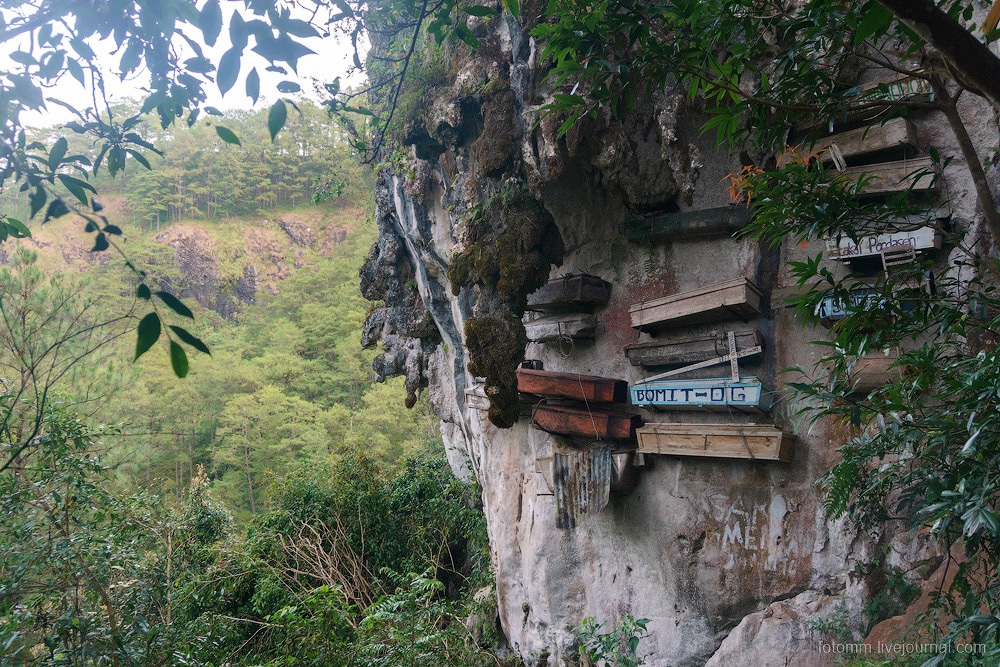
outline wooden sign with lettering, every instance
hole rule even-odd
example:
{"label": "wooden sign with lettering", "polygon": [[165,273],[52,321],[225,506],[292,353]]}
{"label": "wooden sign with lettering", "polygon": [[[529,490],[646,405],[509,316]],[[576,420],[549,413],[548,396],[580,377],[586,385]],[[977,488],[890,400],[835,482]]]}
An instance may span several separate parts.
{"label": "wooden sign with lettering", "polygon": [[794,449],[794,436],[773,426],[752,424],[671,424],[651,423],[637,430],[638,451],[645,454],[663,454],[667,455],[788,462],[792,460]]}
{"label": "wooden sign with lettering", "polygon": [[879,256],[883,253],[902,249],[911,248],[915,251],[923,251],[941,248],[941,236],[934,227],[925,226],[908,231],[887,232],[879,234],[873,234],[861,237],[856,244],[851,238],[843,238],[837,243],[832,240],[828,242],[828,256],[839,261],[848,261],[863,257]]}
{"label": "wooden sign with lettering", "polygon": [[654,381],[636,385],[631,388],[631,396],[632,404],[638,406],[652,406],[669,409],[725,409],[729,408],[759,410],[768,410],[770,406],[770,397],[764,394],[762,384],[756,377],[743,377],[735,382],[729,377],[723,378]]}
{"label": "wooden sign with lettering", "polygon": [[847,301],[833,296],[826,296],[817,307],[816,314],[824,327],[830,328],[837,322],[843,319],[850,313],[879,305],[881,296],[877,291],[870,289],[861,289],[852,291]]}

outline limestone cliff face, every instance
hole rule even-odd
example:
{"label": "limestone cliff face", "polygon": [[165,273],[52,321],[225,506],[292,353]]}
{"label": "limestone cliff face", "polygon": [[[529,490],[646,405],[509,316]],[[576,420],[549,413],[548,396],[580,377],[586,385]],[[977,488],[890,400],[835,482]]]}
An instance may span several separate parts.
{"label": "limestone cliff face", "polygon": [[[469,212],[511,183],[523,184],[551,215],[563,241],[563,264],[551,268],[551,277],[587,272],[613,284],[608,304],[597,309],[594,339],[527,345],[525,357],[542,361],[545,369],[639,381],[642,371],[628,362],[622,350],[641,337],[630,325],[631,304],[744,276],[763,289],[764,313],[754,324],[763,333],[765,354],[744,366],[780,393],[784,368],[815,365],[824,351],[810,342],[827,334],[795,320],[791,312],[766,307],[772,290],[791,285],[784,262],[820,252],[818,247],[771,250],[748,238],[679,239],[650,246],[626,242],[621,228],[626,217],[726,205],[724,175],[739,168],[739,158],[715,151],[713,138],[698,135],[702,118],[678,96],[663,93],[622,120],[585,120],[563,139],[556,139],[556,123],[534,113],[547,100],[536,45],[515,20],[504,16],[477,28],[483,50],[458,58],[453,86],[436,89],[410,131],[412,160],[405,174],[384,172],[376,190],[380,237],[361,275],[365,297],[386,303],[367,320],[366,344],[383,343],[376,369],[383,375],[405,374],[411,393],[428,386],[455,473],[480,481],[497,574],[497,595],[502,623],[513,648],[530,664],[567,664],[575,659],[573,628],[586,616],[614,622],[627,613],[650,619],[651,636],[641,645],[650,665],[834,664],[838,656],[821,653],[816,621],[835,617],[861,636],[866,630],[862,604],[872,582],[864,574],[875,557],[916,577],[917,568],[935,564],[935,553],[921,539],[890,527],[876,540],[826,520],[816,482],[849,435],[837,424],[797,422],[795,407],[780,399],[767,420],[797,435],[794,460],[782,463],[646,456],[633,489],[612,492],[609,505],[597,514],[583,514],[575,529],[557,529],[553,495],[541,470],[553,451],[570,451],[583,444],[533,429],[526,414],[510,429],[494,428],[476,402],[483,380],[470,374],[465,325],[496,295],[488,288],[454,289],[447,275],[452,258],[469,247]],[[717,413],[667,415],[643,410],[646,421],[747,422],[749,416]],[[955,196],[950,214],[957,229],[975,227],[974,203]],[[921,144],[948,145],[929,120],[918,124]],[[944,175],[954,191],[968,188],[956,163]],[[692,329],[693,334],[726,327],[719,325]],[[989,132],[987,116],[974,131]]]}

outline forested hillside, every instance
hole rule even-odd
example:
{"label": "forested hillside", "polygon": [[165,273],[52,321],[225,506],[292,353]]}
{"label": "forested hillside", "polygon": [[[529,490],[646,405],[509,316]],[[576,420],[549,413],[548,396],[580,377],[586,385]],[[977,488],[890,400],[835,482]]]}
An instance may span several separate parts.
{"label": "forested hillside", "polygon": [[[497,639],[495,606],[471,600],[474,591],[490,583],[485,531],[476,490],[453,479],[426,399],[404,411],[401,381],[375,382],[359,329],[370,304],[358,293],[358,269],[375,237],[369,181],[318,109],[306,104],[272,145],[261,114],[244,113],[218,120],[241,137],[242,146],[222,141],[212,125],[173,128],[156,142],[164,156],[149,155],[153,171],[131,169],[103,185],[107,218],[123,230],[122,255],[88,252],[82,221],[69,215],[32,228],[32,238],[3,245],[0,290],[2,357],[7,417],[0,473],[0,665],[75,664],[406,664],[405,656],[435,656],[439,664],[478,664]],[[168,351],[153,349],[135,362],[136,280],[127,262],[145,272],[147,285],[179,295],[191,312],[184,329],[211,350],[190,356],[188,377],[178,380]],[[473,605],[480,609],[479,625],[462,623]],[[26,206],[8,194],[7,204]]]}

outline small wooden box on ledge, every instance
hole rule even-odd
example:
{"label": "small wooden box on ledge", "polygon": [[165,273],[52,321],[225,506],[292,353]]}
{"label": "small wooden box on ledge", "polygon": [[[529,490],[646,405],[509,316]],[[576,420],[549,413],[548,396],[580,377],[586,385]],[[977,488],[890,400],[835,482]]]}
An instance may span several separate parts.
{"label": "small wooden box on ledge", "polygon": [[527,297],[527,308],[533,310],[539,310],[581,308],[588,309],[607,304],[609,299],[612,284],[598,277],[587,274],[571,274],[549,280],[546,284]]}

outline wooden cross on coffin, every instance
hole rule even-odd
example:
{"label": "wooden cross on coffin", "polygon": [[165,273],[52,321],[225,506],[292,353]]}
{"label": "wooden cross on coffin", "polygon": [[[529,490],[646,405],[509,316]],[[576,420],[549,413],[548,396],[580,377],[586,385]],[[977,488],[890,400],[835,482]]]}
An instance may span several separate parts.
{"label": "wooden cross on coffin", "polygon": [[728,331],[728,354],[679,368],[644,379],[640,384],[683,374],[691,371],[727,362],[730,364],[732,380],[737,383],[740,379],[737,359],[762,353],[762,346],[758,345],[744,350],[737,351],[736,346],[735,335],[734,331]]}

